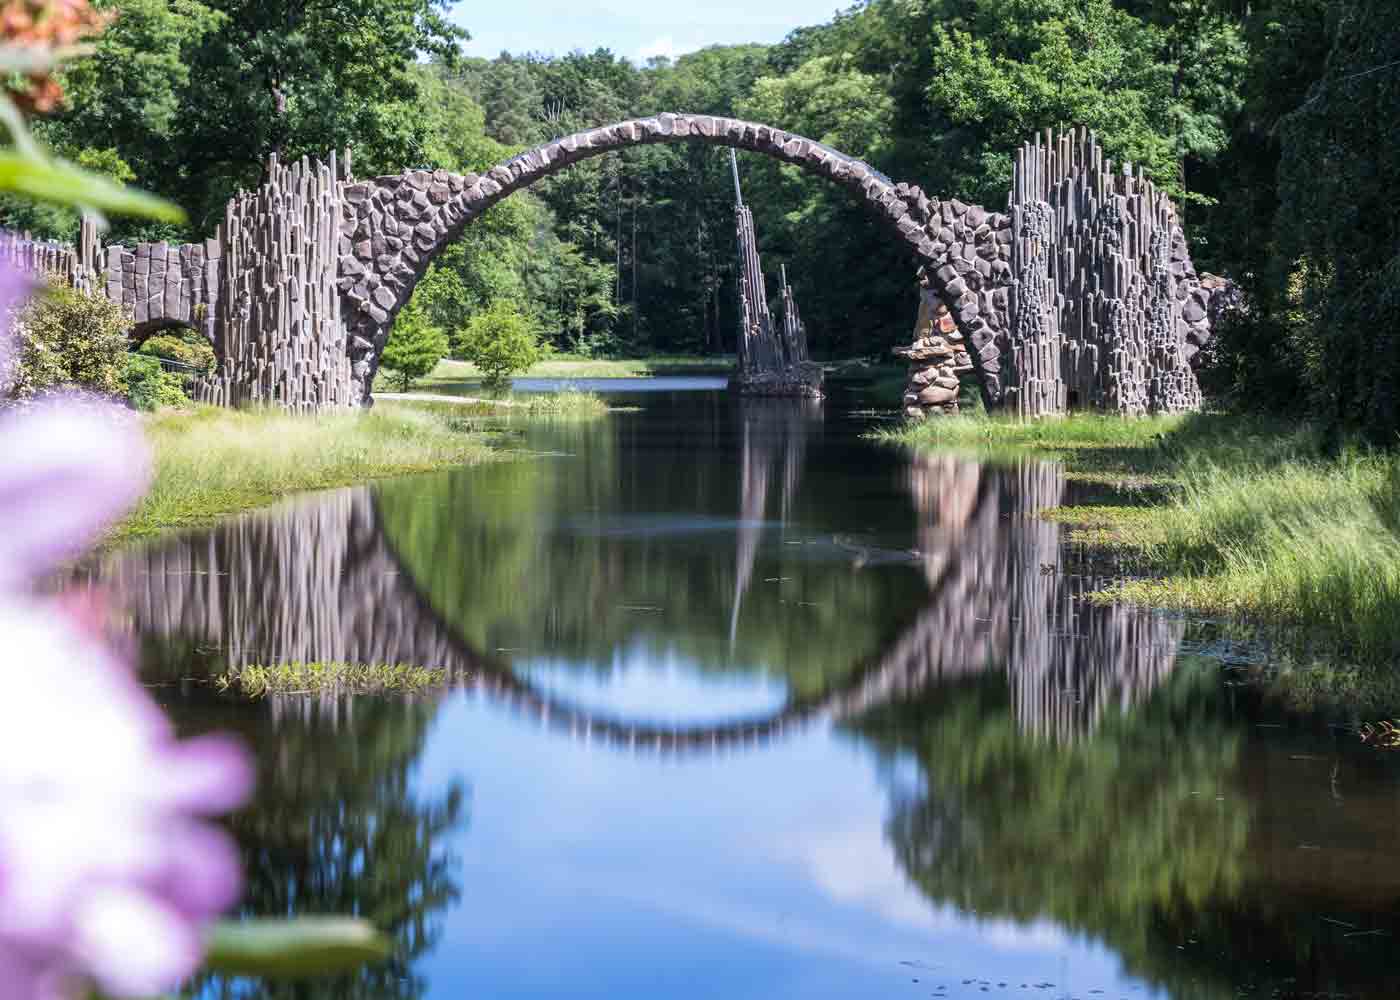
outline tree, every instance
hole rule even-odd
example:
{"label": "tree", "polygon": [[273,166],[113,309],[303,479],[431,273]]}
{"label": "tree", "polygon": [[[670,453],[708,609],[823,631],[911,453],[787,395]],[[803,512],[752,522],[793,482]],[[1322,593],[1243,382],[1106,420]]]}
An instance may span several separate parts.
{"label": "tree", "polygon": [[430,373],[449,350],[448,340],[443,330],[431,322],[430,317],[414,296],[397,316],[381,358],[382,365],[391,370],[392,378],[398,382],[399,391],[407,391],[416,380]]}
{"label": "tree", "polygon": [[257,186],[270,153],[289,159],[352,146],[361,174],[418,164],[423,152],[425,123],[417,112],[420,58],[428,55],[451,64],[467,32],[448,21],[446,3],[436,0],[120,0],[120,16],[96,44],[93,56],[68,71],[71,107],[56,117],[46,137],[61,148],[114,148],[136,172],[138,181],[175,199],[191,213],[193,235],[205,236],[222,215],[224,202],[238,189]]}
{"label": "tree", "polygon": [[459,333],[460,352],[482,370],[486,387],[493,390],[505,389],[512,374],[526,371],[539,360],[540,353],[535,331],[528,317],[512,302],[497,300],[486,310],[475,315]]}
{"label": "tree", "polygon": [[1275,297],[1314,320],[1290,330],[1291,345],[1303,361],[1313,410],[1336,429],[1360,430],[1378,445],[1394,446],[1400,433],[1400,235],[1400,211],[1393,194],[1400,185],[1400,156],[1390,131],[1400,111],[1400,68],[1394,61],[1400,46],[1400,9],[1390,0],[1347,0],[1332,7],[1329,51],[1321,77],[1301,104],[1280,122],[1281,142],[1276,248],[1272,279]]}

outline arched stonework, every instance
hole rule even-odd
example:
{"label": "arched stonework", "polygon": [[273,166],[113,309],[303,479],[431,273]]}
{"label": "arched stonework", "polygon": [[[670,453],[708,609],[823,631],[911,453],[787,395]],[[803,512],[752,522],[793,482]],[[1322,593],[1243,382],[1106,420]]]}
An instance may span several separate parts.
{"label": "arched stonework", "polygon": [[1200,285],[1174,207],[1139,174],[1116,171],[1084,130],[1022,147],[1007,213],[934,197],[820,143],[770,126],[723,117],[668,113],[582,132],[544,144],[478,175],[419,170],[357,181],[349,176],[349,158],[270,165],[266,185],[233,198],[216,235],[202,244],[102,248],[88,225],[77,248],[0,237],[0,260],[53,275],[129,307],[137,324],[185,323],[203,327],[214,344],[219,368],[199,388],[199,399],[226,405],[264,402],[302,410],[366,405],[391,324],[431,262],[473,219],[510,194],[581,160],[634,145],[693,142],[755,151],[827,178],[855,193],[911,252],[922,297],[913,345],[900,351],[911,363],[906,412],[956,411],[961,374],[976,371],[987,406],[1006,404],[1029,416],[1087,404],[1126,413],[1191,408],[1200,397],[1190,365],[1211,337],[1210,308],[1215,289]]}
{"label": "arched stonework", "polygon": [[[967,366],[980,363],[992,400],[1000,398],[995,338],[1005,324],[1005,305],[992,302],[993,280],[1009,276],[1009,218],[958,202],[930,198],[917,186],[895,182],[866,164],[815,141],[766,125],[722,117],[668,113],[573,134],[525,152],[479,175],[420,170],[359,181],[343,187],[339,280],[356,396],[366,400],[391,323],[434,257],[474,219],[505,197],[579,161],[635,145],[688,141],[753,151],[792,164],[846,187],[863,200],[924,269],[924,281],[951,309],[968,348],[963,359]],[[989,266],[1000,259],[1002,263],[995,277]]]}

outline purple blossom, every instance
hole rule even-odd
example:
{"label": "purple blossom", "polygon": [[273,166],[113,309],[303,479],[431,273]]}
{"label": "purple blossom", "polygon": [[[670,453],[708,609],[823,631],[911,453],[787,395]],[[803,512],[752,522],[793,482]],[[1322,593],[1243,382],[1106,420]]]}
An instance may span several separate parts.
{"label": "purple blossom", "polygon": [[[206,924],[237,900],[241,878],[234,844],[206,818],[237,807],[250,793],[252,774],[245,752],[234,741],[216,736],[178,742],[168,721],[119,654],[63,602],[34,596],[33,583],[94,543],[106,525],[137,500],[149,479],[149,458],[137,424],[119,407],[59,399],[0,416],[0,625],[6,669],[0,699],[0,1000],[66,1000],[91,980],[108,994],[123,997],[155,994],[173,988],[198,968]],[[10,286],[0,277],[0,299]]]}
{"label": "purple blossom", "polygon": [[0,399],[6,394],[14,380],[14,366],[17,362],[18,345],[13,337],[7,334],[13,322],[13,314],[25,301],[33,288],[34,282],[21,271],[7,267],[0,267]]}

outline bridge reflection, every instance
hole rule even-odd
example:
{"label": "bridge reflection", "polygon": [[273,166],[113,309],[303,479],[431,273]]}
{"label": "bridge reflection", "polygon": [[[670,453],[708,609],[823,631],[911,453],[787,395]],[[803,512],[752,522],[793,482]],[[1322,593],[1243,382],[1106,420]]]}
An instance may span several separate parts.
{"label": "bridge reflection", "polygon": [[[913,551],[884,549],[832,539],[841,562],[823,564],[821,572],[857,575],[900,561],[923,576],[927,596],[872,656],[867,654],[815,690],[795,691],[781,709],[762,716],[695,725],[631,719],[570,701],[530,683],[502,655],[473,645],[455,623],[437,609],[385,530],[381,496],[368,489],[323,494],[225,524],[206,534],[171,539],[113,555],[92,571],[129,614],[128,625],[137,634],[205,643],[217,649],[216,663],[231,666],[292,661],[412,663],[446,669],[452,680],[573,738],[635,751],[687,754],[760,746],[817,720],[845,721],[973,676],[1005,675],[1019,726],[1029,734],[1065,741],[1086,733],[1110,710],[1125,710],[1145,699],[1171,670],[1180,634],[1177,623],[1128,609],[1090,607],[1081,598],[1099,582],[1060,572],[1059,529],[1035,514],[1060,502],[1067,488],[1060,468],[1037,462],[1001,469],[950,455],[911,458],[903,482],[918,520]],[[759,550],[789,528],[811,436],[822,432],[821,411],[801,401],[750,400],[742,405],[738,427],[738,506],[728,619],[705,626],[734,644],[741,617],[748,629],[774,628],[771,602],[744,616]],[[605,549],[588,549],[579,559],[623,561]],[[588,574],[572,573],[554,586],[590,586]],[[493,586],[522,586],[519,580],[498,579]],[[597,547],[616,544],[606,537],[589,540]],[[489,579],[491,566],[471,568]],[[648,558],[667,558],[664,546]]]}

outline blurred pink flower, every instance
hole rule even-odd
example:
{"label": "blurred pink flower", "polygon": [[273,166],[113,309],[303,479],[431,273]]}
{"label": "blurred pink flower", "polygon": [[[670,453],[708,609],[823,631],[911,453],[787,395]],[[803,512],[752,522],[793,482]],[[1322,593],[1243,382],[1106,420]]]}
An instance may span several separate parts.
{"label": "blurred pink flower", "polygon": [[171,725],[117,653],[57,601],[34,597],[34,581],[90,547],[107,524],[133,504],[148,483],[149,459],[139,428],[126,410],[102,403],[57,399],[0,416],[0,633],[6,668],[0,707],[0,1000],[64,1000],[89,979],[113,997],[149,995],[169,990],[197,970],[207,923],[237,900],[241,875],[231,839],[205,818],[237,807],[251,791],[252,771],[242,747],[222,736],[176,741]]}

